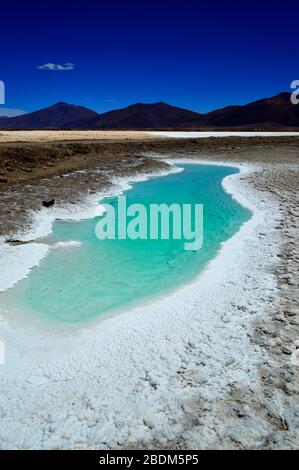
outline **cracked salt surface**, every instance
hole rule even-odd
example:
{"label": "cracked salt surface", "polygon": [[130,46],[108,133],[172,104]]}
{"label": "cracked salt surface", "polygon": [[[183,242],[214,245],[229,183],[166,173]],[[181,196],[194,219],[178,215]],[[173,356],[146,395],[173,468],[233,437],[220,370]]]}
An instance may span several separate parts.
{"label": "cracked salt surface", "polygon": [[[1,448],[126,448],[137,443],[158,442],[161,446],[174,442],[185,448],[207,448],[213,444],[218,432],[213,414],[200,426],[201,413],[209,411],[237,383],[249,388],[260,380],[256,365],[264,360],[262,350],[249,340],[253,319],[265,311],[273,295],[274,277],[271,273],[265,274],[265,266],[276,253],[276,243],[266,237],[259,238],[260,231],[267,233],[267,228],[273,225],[274,209],[261,203],[254,192],[241,183],[239,174],[225,178],[224,187],[240,202],[253,210],[253,218],[223,245],[220,253],[192,283],[163,298],[156,300],[149,305],[137,307],[126,313],[106,320],[80,331],[72,332],[45,332],[11,324],[2,317],[1,334],[7,349],[7,362],[0,368],[1,380],[1,417],[0,440]],[[241,174],[254,171],[254,167],[241,167]],[[258,208],[253,208],[248,201],[253,201]]]}

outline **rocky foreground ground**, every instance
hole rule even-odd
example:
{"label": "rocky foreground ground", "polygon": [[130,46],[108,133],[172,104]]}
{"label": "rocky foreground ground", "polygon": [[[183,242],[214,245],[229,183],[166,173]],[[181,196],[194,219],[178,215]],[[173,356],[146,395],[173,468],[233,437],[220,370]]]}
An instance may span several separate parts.
{"label": "rocky foreground ground", "polygon": [[[30,132],[24,132],[15,142],[11,142],[14,133],[4,133],[0,142],[0,215],[0,236],[10,234],[23,228],[28,222],[28,211],[40,209],[43,199],[55,198],[57,204],[78,203],[86,194],[100,191],[109,185],[111,177],[153,171],[166,165],[148,156],[157,154],[169,157],[176,153],[182,156],[193,155],[199,158],[207,158],[214,160],[221,158],[238,160],[239,156],[246,161],[246,152],[251,150],[249,160],[255,162],[262,159],[268,162],[280,162],[280,149],[288,150],[288,158],[296,163],[299,152],[298,137],[218,138],[184,139],[154,138],[137,132],[125,133],[126,137],[120,133],[106,132],[101,141],[87,140],[65,141],[46,141],[40,135],[31,137]],[[263,149],[269,149],[270,153],[263,157]],[[42,141],[35,141],[39,137]],[[24,142],[18,141],[23,138]]]}

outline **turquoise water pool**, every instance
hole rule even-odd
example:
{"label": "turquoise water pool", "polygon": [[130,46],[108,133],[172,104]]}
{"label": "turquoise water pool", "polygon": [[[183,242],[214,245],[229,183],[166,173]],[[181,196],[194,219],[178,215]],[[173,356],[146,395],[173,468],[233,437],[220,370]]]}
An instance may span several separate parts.
{"label": "turquoise water pool", "polygon": [[[251,217],[251,213],[239,204],[222,189],[221,181],[226,176],[239,171],[230,167],[192,164],[183,164],[183,171],[137,183],[125,193],[127,197],[127,204],[142,203],[147,207],[153,203],[201,203],[204,207],[204,232],[203,247],[198,251],[184,251],[184,240],[98,240],[95,234],[95,228],[98,218],[79,221],[56,221],[53,226],[53,231],[48,238],[49,243],[72,240],[80,241],[81,245],[50,250],[38,267],[32,269],[28,277],[0,296],[0,301],[15,308],[60,322],[71,323],[82,323],[104,313],[128,306],[133,303],[170,290],[193,279],[218,252],[222,243],[229,238]],[[117,198],[110,198],[103,201],[116,205]]]}

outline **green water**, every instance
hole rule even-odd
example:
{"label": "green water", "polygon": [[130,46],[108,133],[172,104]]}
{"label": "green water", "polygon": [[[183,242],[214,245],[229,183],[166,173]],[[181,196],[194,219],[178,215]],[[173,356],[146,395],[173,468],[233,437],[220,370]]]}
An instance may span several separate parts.
{"label": "green water", "polygon": [[[200,203],[204,205],[204,241],[202,249],[196,252],[184,250],[184,240],[98,240],[95,235],[96,218],[76,222],[59,220],[54,223],[52,233],[48,238],[49,243],[72,240],[81,241],[81,246],[52,249],[37,268],[32,269],[28,277],[0,296],[0,300],[20,309],[61,322],[80,323],[102,314],[167,291],[194,278],[219,251],[221,243],[231,237],[251,215],[249,211],[240,205],[222,189],[221,181],[226,176],[239,171],[228,167],[191,164],[184,164],[184,171],[134,184],[126,193],[128,205],[132,203],[142,203],[147,207],[152,203]],[[105,201],[116,205],[116,197]]]}

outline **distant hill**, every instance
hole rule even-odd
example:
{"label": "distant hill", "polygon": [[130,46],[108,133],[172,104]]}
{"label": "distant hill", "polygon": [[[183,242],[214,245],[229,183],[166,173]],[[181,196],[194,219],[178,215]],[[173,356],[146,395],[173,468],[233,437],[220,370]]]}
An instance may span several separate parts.
{"label": "distant hill", "polygon": [[190,123],[195,122],[199,125],[204,123],[204,118],[201,114],[161,102],[150,104],[146,104],[138,103],[125,108],[108,112],[97,116],[84,123],[91,128],[124,129],[137,129],[154,128],[177,127],[190,127]]}
{"label": "distant hill", "polygon": [[290,100],[290,93],[284,92],[273,97],[263,99],[241,106],[231,106],[203,114],[177,107],[161,102],[150,104],[137,103],[128,107],[99,114],[89,109],[82,107],[60,102],[50,107],[34,112],[16,117],[0,119],[0,127],[8,129],[43,129],[56,128],[69,129],[73,128],[82,129],[161,129],[169,128],[173,129],[212,128],[251,128],[299,127],[299,107],[292,104]]}
{"label": "distant hill", "polygon": [[54,105],[44,109],[19,116],[5,119],[6,120],[1,120],[1,127],[13,129],[32,129],[59,128],[72,127],[72,123],[76,121],[84,121],[93,117],[98,116],[96,112],[86,108],[69,104],[63,102],[59,102]]}
{"label": "distant hill", "polygon": [[205,115],[206,121],[210,126],[217,127],[251,127],[258,126],[263,127],[290,126],[299,126],[299,107],[292,104],[290,100],[290,93],[284,92],[273,97],[259,100],[243,106],[231,106],[211,112]]}

